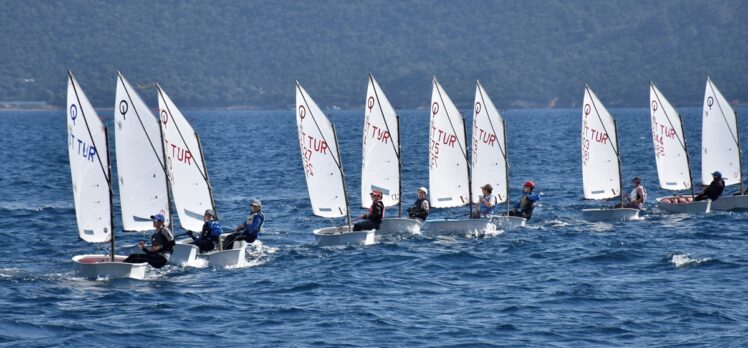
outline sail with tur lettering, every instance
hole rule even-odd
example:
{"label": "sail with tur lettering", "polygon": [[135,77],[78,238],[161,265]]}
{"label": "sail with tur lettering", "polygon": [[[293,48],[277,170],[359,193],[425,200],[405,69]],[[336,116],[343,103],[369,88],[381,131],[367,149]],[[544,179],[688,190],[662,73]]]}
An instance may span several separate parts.
{"label": "sail with tur lettering", "polygon": [[652,135],[656,157],[656,161],[660,187],[669,190],[683,190],[690,189],[692,184],[686,144],[680,115],[652,82],[650,88],[650,103]]}
{"label": "sail with tur lettering", "polygon": [[373,203],[369,193],[374,190],[378,190],[383,193],[382,200],[385,206],[397,205],[400,201],[399,142],[399,122],[396,112],[372,75],[369,75],[369,80],[366,99],[363,139],[361,186],[361,206],[367,208]]}
{"label": "sail with tur lettering", "polygon": [[123,229],[127,231],[142,231],[154,229],[150,216],[156,213],[161,213],[168,218],[169,202],[167,190],[167,181],[164,167],[163,150],[159,125],[158,121],[134,89],[119,71],[118,73],[114,111],[115,133],[115,152],[117,163],[118,180]]}
{"label": "sail with tur lettering", "polygon": [[107,242],[111,240],[113,231],[110,181],[111,177],[108,154],[107,132],[106,128],[73,75],[69,72],[66,113],[68,133],[67,140],[76,215],[79,237],[87,242],[96,243]]}
{"label": "sail with tur lettering", "polygon": [[456,107],[437,80],[434,77],[432,91],[430,115],[429,154],[429,176],[430,202],[432,207],[439,208],[456,207],[465,205],[470,203],[469,184],[469,171],[467,158],[464,119]]}
{"label": "sail with tur lettering", "polygon": [[472,168],[471,172],[472,178],[472,199],[473,203],[478,203],[482,185],[490,184],[493,188],[492,193],[496,195],[498,204],[507,201],[508,197],[507,177],[508,173],[508,167],[506,147],[505,124],[502,117],[481,84],[477,81],[474,107],[472,137]]}
{"label": "sail with tur lettering", "polygon": [[585,86],[585,90],[582,113],[581,146],[584,198],[598,200],[618,197],[621,193],[621,188],[619,154],[615,120],[601,102],[589,86]]}
{"label": "sail with tur lettering", "polygon": [[347,216],[348,209],[342,165],[340,158],[334,126],[299,83],[296,82],[296,118],[300,150],[309,194],[314,215],[331,218]]}
{"label": "sail with tur lettering", "polygon": [[161,87],[157,85],[160,121],[163,137],[163,145],[165,149],[167,171],[174,201],[181,227],[191,231],[200,231],[204,223],[203,218],[205,210],[210,209],[215,210],[207,171],[198,135],[181,112]]}

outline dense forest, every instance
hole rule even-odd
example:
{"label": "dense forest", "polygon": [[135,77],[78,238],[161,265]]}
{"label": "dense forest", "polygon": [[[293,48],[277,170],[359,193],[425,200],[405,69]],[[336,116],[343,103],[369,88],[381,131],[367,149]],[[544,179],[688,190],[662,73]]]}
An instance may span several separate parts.
{"label": "dense forest", "polygon": [[543,107],[573,107],[579,104],[587,82],[609,107],[646,107],[648,98],[648,83],[651,79],[676,106],[701,105],[706,75],[712,78],[730,101],[748,103],[748,4],[745,0],[615,1],[570,0],[362,1],[329,0],[224,1],[84,0],[32,1],[4,0],[0,2],[0,101],[43,101],[62,106],[65,101],[66,71],[72,69],[95,106],[113,107],[116,70],[120,70],[151,104],[156,100],[152,82],[159,82],[180,106],[194,107],[286,108],[294,104],[294,81],[299,80],[323,108],[363,106],[368,72],[372,72],[397,108],[416,108],[429,103],[432,76],[436,76],[458,105],[471,105],[476,81],[480,80],[500,108]]}

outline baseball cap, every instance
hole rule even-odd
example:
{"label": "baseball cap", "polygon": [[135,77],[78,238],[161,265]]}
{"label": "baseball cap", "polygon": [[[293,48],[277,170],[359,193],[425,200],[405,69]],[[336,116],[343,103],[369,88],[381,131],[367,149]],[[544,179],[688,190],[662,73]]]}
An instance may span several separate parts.
{"label": "baseball cap", "polygon": [[156,221],[165,222],[165,218],[163,214],[155,214],[150,216],[151,220]]}

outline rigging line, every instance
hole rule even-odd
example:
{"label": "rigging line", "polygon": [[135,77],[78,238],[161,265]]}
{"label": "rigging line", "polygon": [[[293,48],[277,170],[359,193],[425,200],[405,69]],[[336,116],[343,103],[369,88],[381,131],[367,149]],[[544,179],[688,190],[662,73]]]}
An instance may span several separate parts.
{"label": "rigging line", "polygon": [[[73,88],[79,107],[81,113],[83,117],[86,128],[90,138],[91,142],[97,150],[96,149],[96,154],[100,167],[105,178],[107,182],[110,194],[113,195],[113,192],[110,175],[108,175],[107,171],[104,167],[103,162],[100,157],[98,147],[95,142],[92,135],[90,128],[88,124],[86,116],[81,103],[80,97],[77,90],[76,82],[73,77],[71,72],[69,70],[69,78],[72,84]],[[107,128],[104,126],[105,130]]]}
{"label": "rigging line", "polygon": [[[378,95],[376,86],[373,82],[373,77],[369,73],[369,78],[372,85],[377,103],[378,104],[380,113],[384,122],[386,128],[390,135],[391,137],[392,133],[388,125],[388,123],[383,110],[380,99]],[[400,153],[395,145],[393,140],[391,145],[398,159],[398,162],[400,162]],[[398,143],[400,142],[399,135],[398,137]]]}
{"label": "rigging line", "polygon": [[[710,79],[709,82],[709,86],[712,91],[712,93],[714,96],[715,102],[717,105],[722,116],[722,117],[726,124],[732,138],[736,145],[739,145],[736,135],[733,131],[733,129],[731,128],[720,102],[719,101],[717,97],[716,99],[716,94],[714,86],[711,81]],[[737,124],[737,119],[736,122]]]}
{"label": "rigging line", "polygon": [[[595,110],[598,119],[606,134],[610,134],[606,128],[604,123],[601,117],[596,104],[592,96],[592,92],[589,87],[585,84],[585,89],[590,95],[590,99],[592,106]],[[615,135],[616,137],[616,144],[615,146],[611,140],[610,144],[613,150],[617,157],[619,164],[620,168],[620,155],[617,143],[618,143],[617,131]],[[604,110],[605,108],[601,105]]]}
{"label": "rigging line", "polygon": [[[656,88],[653,88],[654,93],[656,97],[660,107],[662,108],[662,111],[668,121],[668,122],[673,130],[675,130],[675,127],[673,125],[671,120],[662,104],[660,97]],[[675,134],[682,148],[686,153],[686,155],[688,155],[686,145],[677,132]],[[681,122],[681,131],[683,131],[684,133],[682,126],[682,120],[680,120]],[[655,86],[653,85],[651,84],[651,86]],[[650,108],[652,107],[650,104]]]}
{"label": "rigging line", "polygon": [[[469,168],[471,165],[469,160],[468,159],[467,152],[464,148],[462,144],[459,140],[459,136],[456,131],[453,124],[450,116],[446,107],[444,107],[444,111],[447,116],[447,118],[454,133],[457,137],[457,141],[464,158]],[[436,80],[434,78],[434,82],[436,82],[437,92],[439,96],[442,105],[445,105],[444,100],[441,94],[441,89],[439,88],[440,86]],[[463,123],[463,128],[464,126],[464,121]],[[459,115],[459,111],[458,109],[458,113]]]}
{"label": "rigging line", "polygon": [[126,86],[123,79],[122,75],[118,73],[118,77],[123,86],[123,88],[131,104],[141,126],[141,128],[145,134],[150,146],[160,165],[163,171],[166,171],[166,167],[165,164],[159,156],[158,152],[155,148],[154,144],[150,137],[149,133],[148,133],[142,120],[137,109],[134,105],[133,99],[129,92],[129,90]]}
{"label": "rigging line", "polygon": [[[498,138],[497,134],[490,116],[488,113],[488,109],[486,106],[486,104],[483,93],[483,89],[479,82],[478,83],[479,88],[479,93],[481,100],[483,103],[483,107],[486,111],[486,116],[489,122],[492,131],[494,136]],[[504,148],[501,143],[498,143],[499,147],[503,157],[508,167],[508,164],[506,152]],[[508,139],[504,138],[504,142],[508,141],[506,140]],[[473,138],[475,138],[475,136],[473,133]]]}
{"label": "rigging line", "polygon": [[[159,96],[164,100],[164,104],[167,112],[168,112],[170,118],[174,121],[173,115],[169,107],[169,103],[165,102],[168,100],[164,96],[162,89],[157,84],[157,88],[159,92]],[[174,125],[181,139],[183,144],[189,153],[190,152],[192,155],[192,152],[183,136],[178,124],[174,122]],[[197,160],[195,166],[198,171],[208,186],[211,186],[207,176],[197,163]],[[200,147],[201,154],[201,160],[203,167],[205,164],[203,161],[202,149]]]}
{"label": "rigging line", "polygon": [[[312,112],[311,108],[310,108],[305,96],[304,95],[304,91],[301,90],[301,86],[297,83],[297,88],[301,93],[301,95],[307,109],[311,116],[314,123],[322,138],[325,143],[330,144],[326,139],[322,131],[317,122],[316,118]],[[342,164],[333,154],[331,150],[329,153],[332,157],[336,165],[342,174],[343,174]],[[336,152],[340,153],[339,152],[338,146],[336,141]],[[296,111],[298,112],[298,107]]]}

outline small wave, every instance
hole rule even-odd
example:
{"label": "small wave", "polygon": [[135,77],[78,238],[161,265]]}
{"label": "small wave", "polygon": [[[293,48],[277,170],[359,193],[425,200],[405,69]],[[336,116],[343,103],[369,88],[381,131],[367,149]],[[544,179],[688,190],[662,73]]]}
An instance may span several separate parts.
{"label": "small wave", "polygon": [[698,265],[710,262],[713,259],[706,257],[693,257],[688,254],[673,254],[670,258],[670,262],[677,268],[685,267],[694,265]]}

